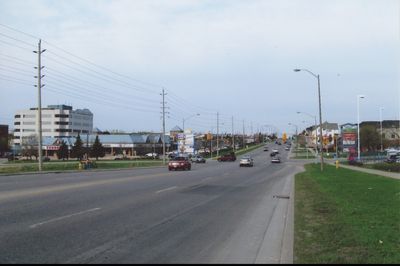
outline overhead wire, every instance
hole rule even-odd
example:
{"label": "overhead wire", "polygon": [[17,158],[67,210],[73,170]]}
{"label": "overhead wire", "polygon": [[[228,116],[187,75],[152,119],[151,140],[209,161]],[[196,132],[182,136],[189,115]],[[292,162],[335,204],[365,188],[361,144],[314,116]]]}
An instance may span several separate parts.
{"label": "overhead wire", "polygon": [[[69,74],[65,71],[59,71],[52,67],[46,69],[46,74],[50,74],[46,78],[47,83],[52,82],[64,88],[69,87],[78,88],[84,90],[90,90],[93,94],[97,93],[96,100],[105,100],[116,99],[125,101],[125,99],[119,99],[119,96],[111,95],[117,90],[122,88],[120,87],[131,89],[143,93],[159,94],[159,92],[164,86],[158,84],[142,81],[113,71],[101,65],[96,64],[88,60],[73,54],[43,39],[43,43],[58,50],[67,55],[64,56],[48,48],[43,60],[48,60],[74,71],[77,75]],[[190,115],[194,113],[200,113],[201,115],[196,120],[189,122],[205,128],[217,123],[217,110],[198,105],[173,92],[173,91],[167,88],[167,105],[172,113],[169,116],[177,121],[184,118],[184,114]],[[22,65],[35,65],[34,63],[14,57],[8,55],[0,54],[0,56],[11,62]],[[231,116],[223,113],[219,113],[219,119],[220,125],[227,125],[231,123]],[[28,46],[31,48],[36,46],[27,42],[0,32],[0,36],[13,40]],[[158,101],[138,96],[134,95],[133,101],[143,101],[149,103],[160,104]],[[20,33],[35,39],[40,39],[32,35],[15,29],[0,23],[1,26],[13,31]],[[95,84],[102,81],[112,84],[112,87]],[[141,86],[123,80],[126,79],[146,85],[147,86]],[[7,42],[6,44],[15,47],[28,50],[20,46],[11,44]],[[30,72],[25,70],[14,68],[15,71],[20,71],[26,73]],[[235,124],[242,123],[235,116],[234,121]],[[125,91],[119,93],[130,97],[129,93]],[[135,102],[143,106],[147,104],[140,102]],[[28,81],[17,80],[13,80],[26,83]],[[72,57],[78,60],[71,60],[68,56]],[[154,105],[155,111],[159,108]],[[183,118],[177,118],[180,114]],[[92,79],[87,79],[88,75]],[[0,42],[6,42],[0,39]],[[85,75],[85,79],[81,78]],[[62,59],[62,62],[57,59]],[[79,63],[84,62],[85,64]]]}

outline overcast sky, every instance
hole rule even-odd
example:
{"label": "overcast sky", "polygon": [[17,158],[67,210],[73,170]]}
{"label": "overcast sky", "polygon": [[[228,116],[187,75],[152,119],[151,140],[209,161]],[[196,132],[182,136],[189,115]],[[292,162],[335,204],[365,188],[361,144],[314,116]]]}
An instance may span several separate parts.
{"label": "overcast sky", "polygon": [[[235,132],[243,132],[243,120],[247,131],[274,127],[280,132],[293,133],[295,128],[287,123],[297,124],[300,130],[314,123],[313,115],[318,117],[318,80],[307,72],[294,72],[293,68],[303,68],[321,76],[322,120],[341,124],[357,122],[357,95],[362,94],[366,96],[360,103],[360,121],[372,120],[379,121],[379,108],[383,106],[382,116],[384,120],[400,118],[400,2],[395,0],[345,0],[341,1],[299,0],[240,0],[167,0],[163,1],[149,0],[66,0],[0,0],[0,123],[13,124],[14,113],[18,110],[37,106],[37,90],[33,87],[37,55],[31,52],[37,48],[38,38],[42,39],[44,70],[42,104],[70,104],[75,108],[89,108],[94,114],[94,125],[103,130],[118,129],[128,131],[150,130],[160,132],[161,90],[165,87],[168,112],[167,129],[182,125],[182,119],[187,118],[185,126],[201,132],[217,129],[217,112],[220,112],[220,132],[231,131],[231,119],[233,115]],[[298,115],[297,110],[310,115]]]}

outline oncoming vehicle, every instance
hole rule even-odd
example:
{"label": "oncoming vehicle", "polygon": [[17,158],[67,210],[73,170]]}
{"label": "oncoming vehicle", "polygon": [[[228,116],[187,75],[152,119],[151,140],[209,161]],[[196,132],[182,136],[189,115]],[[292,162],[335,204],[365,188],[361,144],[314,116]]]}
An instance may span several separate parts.
{"label": "oncoming vehicle", "polygon": [[206,163],[206,162],[205,158],[199,155],[194,155],[191,159],[192,162],[199,163]]}
{"label": "oncoming vehicle", "polygon": [[244,166],[253,167],[254,165],[254,163],[253,158],[252,158],[249,156],[245,156],[240,159],[240,163],[239,165],[240,167]]}
{"label": "oncoming vehicle", "polygon": [[174,158],[168,163],[168,167],[169,171],[176,170],[191,170],[191,164],[188,157],[185,157],[179,156]]}

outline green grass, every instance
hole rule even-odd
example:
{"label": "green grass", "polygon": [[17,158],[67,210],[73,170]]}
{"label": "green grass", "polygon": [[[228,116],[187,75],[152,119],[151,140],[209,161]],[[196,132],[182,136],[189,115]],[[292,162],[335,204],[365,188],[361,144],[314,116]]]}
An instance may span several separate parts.
{"label": "green grass", "polygon": [[[143,167],[158,166],[162,166],[163,164],[162,160],[150,160],[146,161],[138,160],[131,160],[129,161],[96,161],[97,169],[113,169],[128,168]],[[20,163],[11,165],[12,164],[5,165],[0,167],[0,173],[6,174],[11,173],[29,172],[33,172],[38,171],[38,163],[32,163],[22,164]],[[79,170],[79,165],[78,161],[72,161],[58,162],[54,161],[52,162],[47,162],[43,164],[43,171],[58,171],[75,170]]]}
{"label": "green grass", "polygon": [[[260,144],[249,145],[249,147],[247,148],[236,150],[235,153],[236,157],[240,156],[249,152],[257,149],[266,145],[267,144],[264,143]],[[219,152],[219,156],[225,155],[226,154],[230,154],[232,151],[232,149],[228,149],[230,150],[222,150]],[[212,159],[215,160],[219,157],[216,156],[216,152],[214,152],[213,155]],[[210,156],[206,157],[209,158],[209,157]]]}
{"label": "green grass", "polygon": [[[299,149],[294,148],[291,152],[291,154],[294,156],[290,158],[293,159],[315,159],[315,156],[313,152],[309,149],[307,154],[307,150],[304,148],[297,148]],[[308,154],[308,158],[307,156]]]}
{"label": "green grass", "polygon": [[310,164],[306,166],[306,172],[296,175],[295,188],[295,229],[294,252],[294,263],[337,263],[341,264],[356,263],[373,263],[382,264],[400,262],[400,181],[395,179],[387,178],[341,168],[337,169],[333,166],[325,165],[323,173],[320,173],[320,165]]}
{"label": "green grass", "polygon": [[261,147],[265,146],[265,144],[259,144],[257,145],[249,146],[249,148],[242,149],[235,152],[236,157],[237,156],[240,156],[247,153],[257,149]]}

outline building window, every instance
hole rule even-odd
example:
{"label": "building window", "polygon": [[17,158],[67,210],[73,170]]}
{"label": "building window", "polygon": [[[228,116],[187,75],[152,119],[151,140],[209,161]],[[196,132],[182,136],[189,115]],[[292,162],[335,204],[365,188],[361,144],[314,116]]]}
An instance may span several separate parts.
{"label": "building window", "polygon": [[67,114],[55,114],[55,117],[58,118],[67,118],[70,116]]}
{"label": "building window", "polygon": [[20,129],[14,129],[14,132],[20,132]]}
{"label": "building window", "polygon": [[14,122],[14,125],[20,125],[20,122]]}
{"label": "building window", "polygon": [[20,115],[15,115],[14,118],[20,118],[22,116]]}
{"label": "building window", "polygon": [[57,125],[69,125],[69,122],[57,121],[54,123]]}
{"label": "building window", "polygon": [[69,129],[56,129],[55,132],[65,132],[63,133],[67,132],[71,132],[71,130]]}

